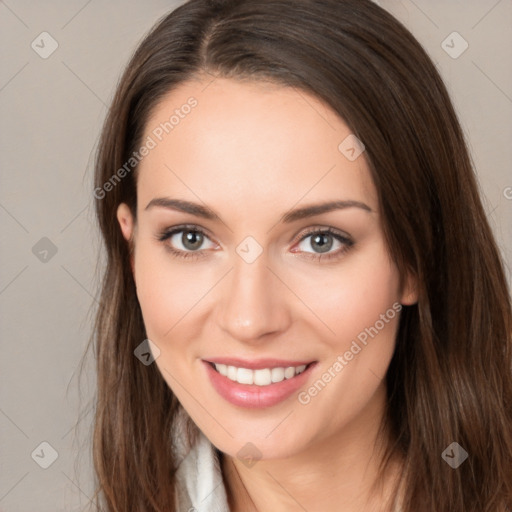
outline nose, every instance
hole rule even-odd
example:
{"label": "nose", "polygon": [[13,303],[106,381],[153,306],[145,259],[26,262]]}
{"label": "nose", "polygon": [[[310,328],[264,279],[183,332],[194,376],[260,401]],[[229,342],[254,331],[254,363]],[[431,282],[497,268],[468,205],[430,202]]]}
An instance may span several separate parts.
{"label": "nose", "polygon": [[275,334],[287,330],[291,318],[288,301],[290,293],[282,282],[269,267],[265,252],[255,262],[248,263],[235,254],[233,268],[226,277],[220,288],[221,298],[218,304],[217,321],[219,327],[232,338],[247,343],[256,343],[265,339],[271,334]]}

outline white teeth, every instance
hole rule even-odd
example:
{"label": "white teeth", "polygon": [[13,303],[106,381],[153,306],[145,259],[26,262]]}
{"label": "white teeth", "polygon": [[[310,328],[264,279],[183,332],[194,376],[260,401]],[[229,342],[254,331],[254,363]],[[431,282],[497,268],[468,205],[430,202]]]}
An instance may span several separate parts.
{"label": "white teeth", "polygon": [[223,364],[217,364],[213,363],[217,371],[231,380],[243,384],[254,384],[260,386],[267,386],[273,383],[277,383],[282,381],[285,379],[290,379],[304,371],[307,365],[302,365],[295,367],[282,367],[253,370],[244,368],[239,368]]}
{"label": "white teeth", "polygon": [[277,383],[282,381],[285,377],[285,372],[284,368],[273,368],[271,371],[271,379],[273,383]]}
{"label": "white teeth", "polygon": [[293,367],[287,367],[285,370],[284,375],[286,379],[289,379],[295,376],[295,368]]}
{"label": "white teeth", "polygon": [[227,377],[231,380],[236,381],[237,377],[237,368],[233,366],[228,366],[227,369]]}
{"label": "white teeth", "polygon": [[254,371],[254,384],[261,386],[265,386],[271,384],[272,380],[271,379],[271,370],[269,369],[260,369]]}
{"label": "white teeth", "polygon": [[244,368],[238,368],[236,381],[242,384],[253,384],[254,380],[254,371]]}
{"label": "white teeth", "polygon": [[217,366],[216,364],[216,368],[223,376],[227,376],[227,366],[223,364],[218,364]]}

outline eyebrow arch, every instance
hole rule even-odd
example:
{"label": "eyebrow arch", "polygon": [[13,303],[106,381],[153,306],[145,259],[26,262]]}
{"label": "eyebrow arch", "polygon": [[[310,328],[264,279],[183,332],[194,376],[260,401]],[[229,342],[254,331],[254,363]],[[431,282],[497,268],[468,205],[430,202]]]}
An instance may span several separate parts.
{"label": "eyebrow arch", "polygon": [[153,198],[144,209],[147,210],[153,207],[161,207],[174,210],[192,214],[193,215],[211,220],[220,220],[220,217],[213,211],[207,207],[189,201],[169,198],[165,197]]}
{"label": "eyebrow arch", "polygon": [[[310,205],[290,211],[282,216],[281,220],[285,223],[291,223],[309,217],[336,210],[355,207],[371,213],[372,209],[366,204],[359,201],[349,200],[336,200],[332,201]],[[147,210],[153,207],[161,207],[187,213],[213,221],[217,221],[221,219],[214,211],[207,207],[189,201],[169,198],[165,197],[153,198],[144,209]]]}
{"label": "eyebrow arch", "polygon": [[368,205],[359,201],[351,200],[336,200],[323,203],[315,204],[293,210],[287,213],[282,218],[283,223],[290,223],[305,218],[336,210],[354,207],[359,208],[370,213],[373,211]]}

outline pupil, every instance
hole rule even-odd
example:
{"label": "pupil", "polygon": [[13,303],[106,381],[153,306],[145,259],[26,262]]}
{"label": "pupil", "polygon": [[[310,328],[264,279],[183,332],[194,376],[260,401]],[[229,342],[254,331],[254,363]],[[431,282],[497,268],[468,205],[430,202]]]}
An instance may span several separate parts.
{"label": "pupil", "polygon": [[184,234],[184,241],[183,239],[184,246],[190,249],[196,249],[201,246],[202,240],[202,236],[199,232],[189,231]]}
{"label": "pupil", "polygon": [[[312,241],[313,243],[318,245],[319,252],[326,252],[330,250],[332,246],[332,238],[327,234],[319,234],[315,236],[314,237]],[[325,237],[328,237],[330,240],[330,244],[329,241],[325,243]],[[321,242],[324,241],[324,243]]]}

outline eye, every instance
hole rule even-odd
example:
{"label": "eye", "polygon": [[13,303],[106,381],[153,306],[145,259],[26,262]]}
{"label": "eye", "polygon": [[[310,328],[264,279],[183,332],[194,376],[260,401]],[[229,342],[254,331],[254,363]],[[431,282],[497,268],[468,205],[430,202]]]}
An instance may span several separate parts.
{"label": "eye", "polygon": [[[207,249],[211,249],[216,247],[204,230],[198,226],[194,225],[182,225],[168,229],[157,235],[157,239],[164,244],[166,249],[175,257],[189,259],[194,259],[205,257]],[[311,258],[317,260],[327,260],[339,258],[354,245],[354,242],[346,235],[331,228],[316,228],[302,235],[297,246],[300,250],[294,249],[290,251],[294,253],[298,252],[303,253],[306,258]],[[209,247],[204,247],[206,240],[210,243]],[[333,247],[336,249],[336,245],[338,250],[332,251]],[[314,251],[308,251],[310,247]]]}
{"label": "eye", "polygon": [[[178,257],[189,258],[194,258],[201,257],[205,254],[202,251],[209,248],[215,247],[205,232],[197,226],[178,226],[165,231],[158,236],[158,240],[165,243],[166,248],[174,255]],[[203,247],[206,240],[210,241],[210,247]]]}
{"label": "eye", "polygon": [[[306,253],[308,258],[321,259],[328,259],[340,257],[355,244],[348,236],[331,228],[317,229],[316,230],[310,231],[301,238],[298,246],[302,252]],[[336,245],[339,250],[330,252],[333,247],[336,249]],[[314,251],[308,251],[307,248],[312,248]],[[299,252],[294,250],[291,252]]]}

